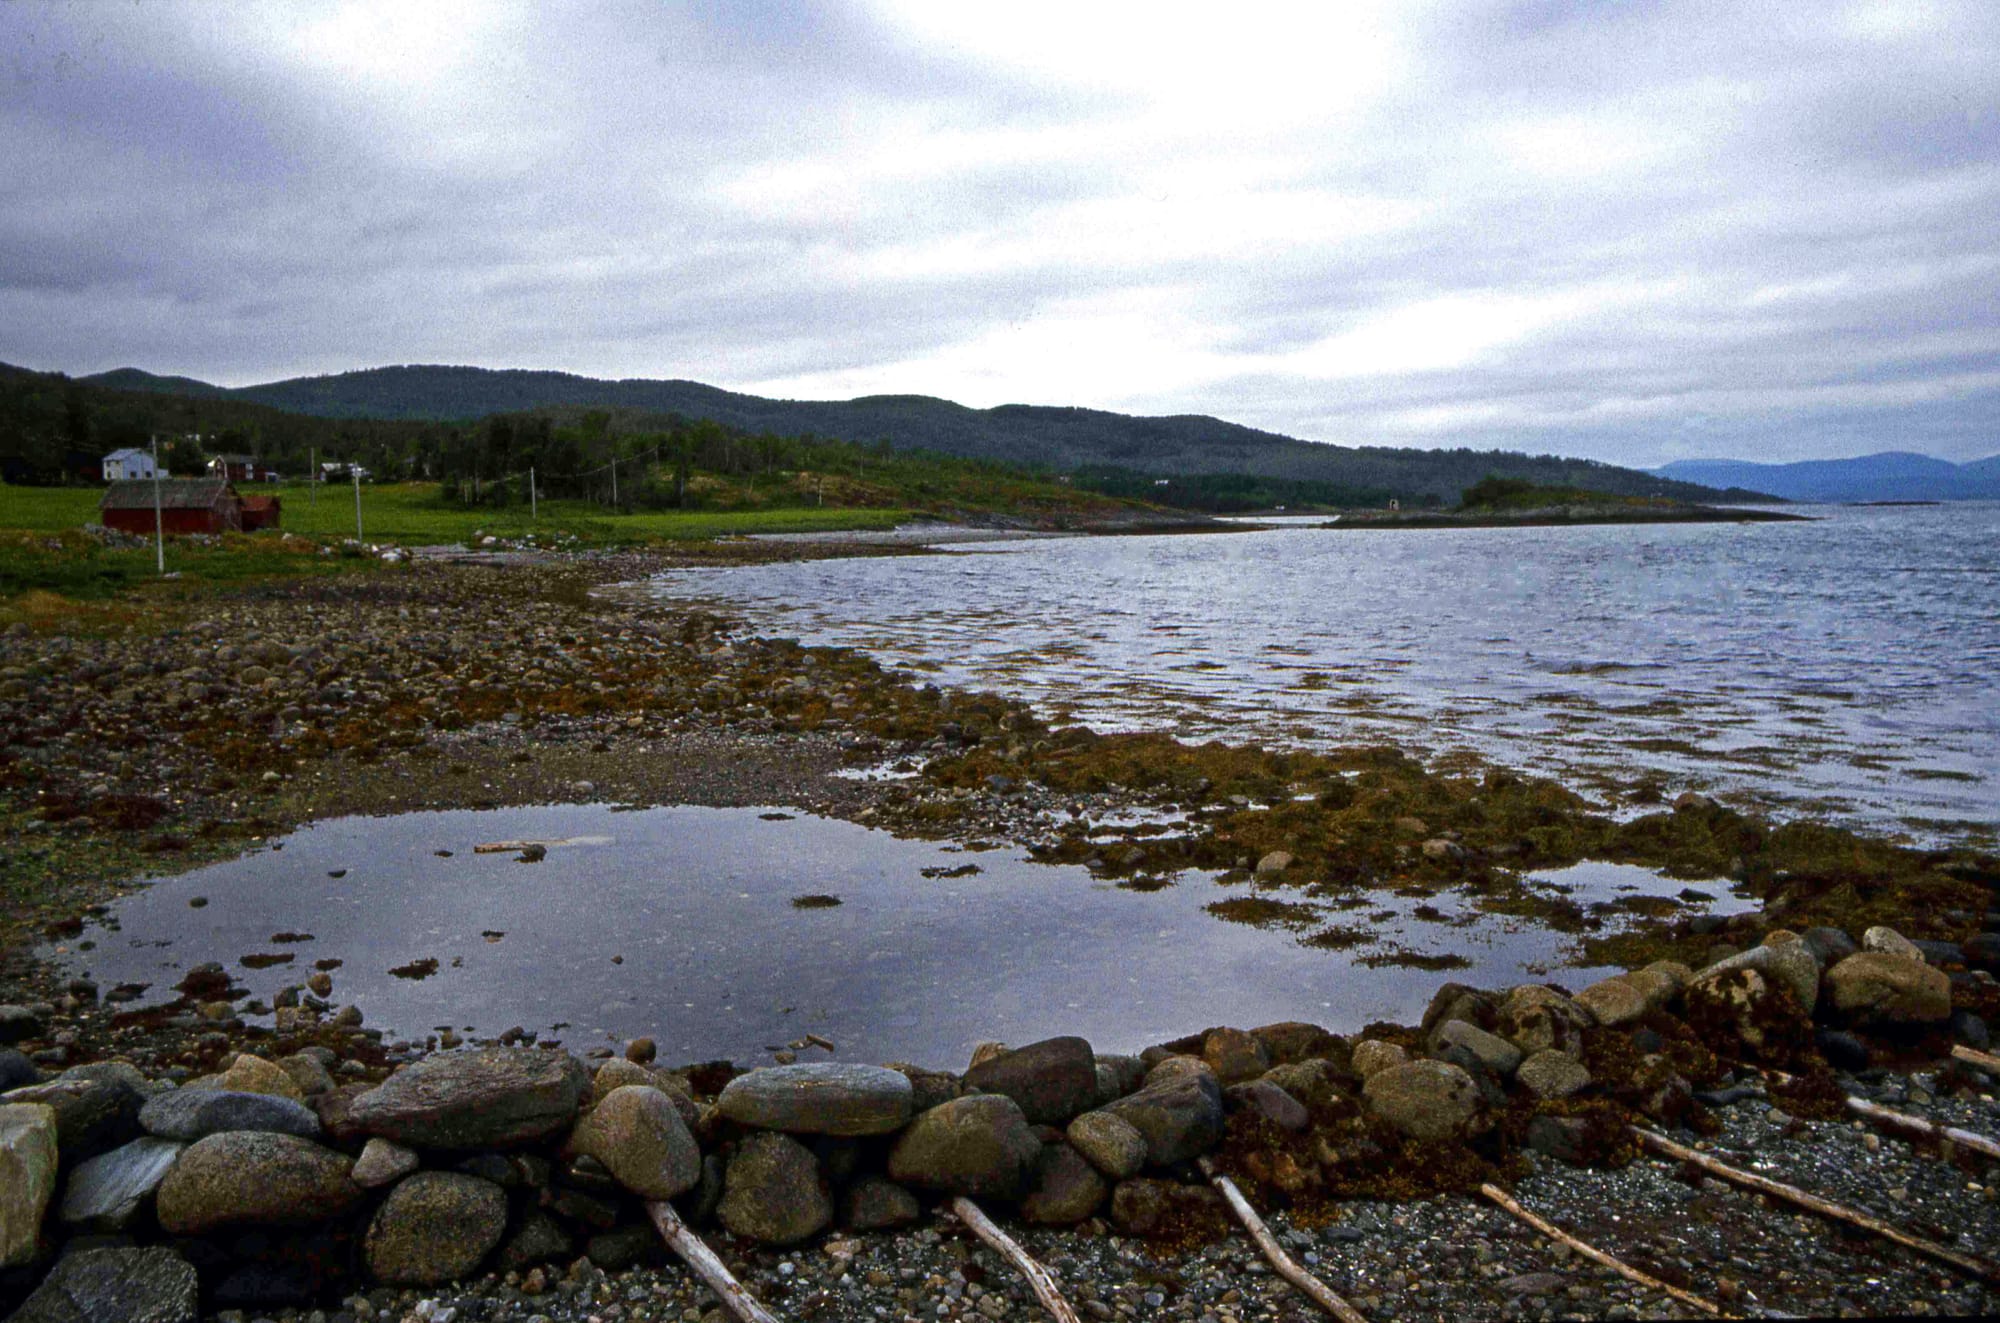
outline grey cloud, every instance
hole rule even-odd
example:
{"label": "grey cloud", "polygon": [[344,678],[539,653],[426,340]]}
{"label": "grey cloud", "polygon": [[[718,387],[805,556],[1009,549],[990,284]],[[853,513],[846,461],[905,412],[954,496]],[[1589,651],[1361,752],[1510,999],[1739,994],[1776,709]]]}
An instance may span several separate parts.
{"label": "grey cloud", "polygon": [[[300,63],[200,8],[0,5],[0,288],[0,359],[81,372],[126,363],[238,382],[399,360],[700,377],[731,386],[875,369],[913,389],[937,389],[894,369],[1076,301],[1166,291],[1206,348],[1241,371],[1078,398],[1010,380],[1018,400],[1216,414],[1318,440],[1555,449],[1644,464],[1695,453],[1841,453],[1893,444],[1966,458],[1994,450],[1992,392],[1962,384],[1926,399],[1926,384],[1975,378],[2000,335],[2000,123],[1990,71],[2000,60],[2000,10],[1936,5],[1947,36],[1866,40],[1840,33],[1817,3],[1740,8],[1674,3],[1448,5],[1419,20],[1410,66],[1351,133],[1318,124],[1250,133],[1239,151],[1273,158],[1265,188],[1373,197],[1422,209],[1419,218],[1343,239],[1308,233],[1218,254],[1099,251],[1046,241],[1078,209],[1229,160],[1238,143],[1120,137],[1144,99],[1024,71],[909,34],[858,7],[737,4],[496,9],[500,36],[405,99]],[[1600,283],[1672,290],[1543,327],[1450,369],[1316,380],[1260,367],[1410,305],[1458,294],[1527,299]],[[1507,125],[1630,126],[1634,159],[1542,178],[1502,152]],[[940,245],[1039,256],[902,270],[888,255]],[[789,204],[748,205],[744,179],[803,168]],[[1134,212],[1159,217],[1212,200],[1195,193]],[[1430,409],[1463,421],[1426,433],[1408,421]],[[901,160],[904,133],[931,155]]]}

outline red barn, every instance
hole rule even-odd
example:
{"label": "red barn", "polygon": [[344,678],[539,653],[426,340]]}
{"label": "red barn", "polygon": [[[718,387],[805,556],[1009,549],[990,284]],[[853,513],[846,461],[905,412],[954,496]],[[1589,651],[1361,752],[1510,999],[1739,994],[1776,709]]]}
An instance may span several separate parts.
{"label": "red barn", "polygon": [[[167,534],[211,534],[243,528],[243,502],[226,479],[218,478],[168,479],[158,482],[159,522]],[[112,482],[100,503],[101,520],[105,527],[147,536],[155,530],[155,483],[149,479]]]}
{"label": "red barn", "polygon": [[280,497],[274,495],[262,496],[243,496],[240,518],[242,530],[246,532],[280,527],[282,511]]}

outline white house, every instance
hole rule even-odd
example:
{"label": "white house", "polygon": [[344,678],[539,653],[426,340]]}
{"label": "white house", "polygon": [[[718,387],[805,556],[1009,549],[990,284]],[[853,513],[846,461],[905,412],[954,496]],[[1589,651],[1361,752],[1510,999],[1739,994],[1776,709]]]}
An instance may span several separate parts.
{"label": "white house", "polygon": [[135,448],[123,448],[110,453],[102,460],[102,480],[108,483],[124,480],[151,479],[158,475],[152,455],[147,451]]}

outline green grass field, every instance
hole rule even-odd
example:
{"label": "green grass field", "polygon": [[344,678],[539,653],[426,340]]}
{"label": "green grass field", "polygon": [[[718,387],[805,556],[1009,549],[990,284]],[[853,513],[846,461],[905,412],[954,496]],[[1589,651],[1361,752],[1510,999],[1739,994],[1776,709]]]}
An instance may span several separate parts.
{"label": "green grass field", "polygon": [[[526,506],[469,510],[444,502],[434,484],[386,484],[361,487],[361,529],[366,543],[410,546],[472,542],[483,535],[577,545],[606,546],[707,539],[761,532],[795,532],[890,528],[910,517],[909,510],[877,508],[613,513],[585,501],[543,501],[534,519]],[[107,549],[79,531],[97,521],[101,489],[0,486],[0,600],[38,591],[81,600],[102,599],[158,578],[155,549]],[[275,487],[243,485],[244,494],[276,494],[283,498],[282,531],[230,536],[217,546],[179,537],[166,540],[166,568],[186,582],[238,582],[256,578],[352,572],[379,565],[373,557],[324,554],[316,544],[337,544],[356,536],[354,489],[330,485],[316,491],[301,484]]]}

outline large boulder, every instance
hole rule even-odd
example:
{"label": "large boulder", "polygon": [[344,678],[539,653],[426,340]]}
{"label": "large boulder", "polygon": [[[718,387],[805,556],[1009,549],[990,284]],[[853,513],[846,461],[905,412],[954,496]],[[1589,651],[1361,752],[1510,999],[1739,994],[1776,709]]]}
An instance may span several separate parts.
{"label": "large boulder", "polygon": [[1514,1076],[1516,1084],[1534,1098],[1548,1100],[1567,1097],[1589,1086],[1593,1081],[1587,1069],[1574,1056],[1552,1049],[1532,1054],[1522,1062]]}
{"label": "large boulder", "polygon": [[1582,1051],[1583,1036],[1593,1023],[1592,1017],[1567,995],[1549,987],[1529,984],[1513,987],[1503,1000],[1498,1012],[1496,1032],[1528,1057],[1546,1049],[1578,1054]]}
{"label": "large boulder", "polygon": [[1351,1055],[1351,1067],[1354,1073],[1364,1081],[1372,1075],[1388,1068],[1406,1063],[1409,1058],[1408,1052],[1401,1045],[1377,1039],[1365,1039],[1355,1046]]}
{"label": "large boulder", "polygon": [[813,1153],[790,1135],[769,1131],[749,1134],[729,1159],[718,1217],[731,1233],[766,1244],[787,1245],[808,1239],[831,1224],[834,1210],[830,1188]]}
{"label": "large boulder", "polygon": [[291,1099],[303,1103],[306,1095],[302,1087],[289,1072],[276,1064],[253,1054],[241,1053],[225,1071],[200,1082],[207,1087],[223,1091],[260,1094]]}
{"label": "large boulder", "polygon": [[42,1217],[55,1190],[58,1165],[57,1117],[53,1109],[43,1104],[0,1104],[0,1269],[30,1263],[35,1257]]}
{"label": "large boulder", "polygon": [[1472,1077],[1462,1068],[1445,1062],[1418,1060],[1379,1071],[1368,1078],[1363,1088],[1363,1099],[1370,1113],[1410,1138],[1427,1141],[1456,1137],[1465,1133],[1479,1113],[1480,1091]]}
{"label": "large boulder", "polygon": [[835,1063],[808,1063],[751,1070],[729,1082],[716,1101],[722,1115],[749,1127],[794,1133],[857,1136],[892,1133],[903,1126],[912,1115],[913,1085],[907,1074],[881,1066]]}
{"label": "large boulder", "polygon": [[1220,1089],[1212,1074],[1200,1073],[1164,1078],[1101,1109],[1127,1122],[1146,1139],[1149,1162],[1163,1166],[1191,1160],[1221,1141],[1226,1120]]}
{"label": "large boulder", "polygon": [[402,1068],[380,1085],[354,1099],[347,1117],[359,1130],[417,1147],[460,1149],[500,1147],[534,1140],[563,1130],[573,1122],[591,1080],[584,1065],[564,1052],[500,1048],[433,1055]]}
{"label": "large boulder", "polygon": [[1892,955],[1920,961],[1924,959],[1923,951],[1914,943],[1897,931],[1886,926],[1876,925],[1864,931],[1861,941],[1862,952]]}
{"label": "large boulder", "polygon": [[409,1176],[394,1187],[369,1225],[363,1249],[371,1275],[390,1286],[432,1286],[470,1275],[501,1240],[507,1224],[507,1201],[503,1189],[487,1180],[457,1173],[426,1171]]}
{"label": "large boulder", "polygon": [[1060,1141],[1045,1145],[1038,1159],[1030,1190],[1021,1202],[1021,1217],[1029,1222],[1051,1225],[1075,1225],[1095,1214],[1109,1195],[1110,1187],[1089,1162],[1066,1143]]}
{"label": "large boulder", "polygon": [[1229,1086],[1224,1090],[1226,1110],[1248,1112],[1286,1131],[1301,1132],[1310,1127],[1310,1114],[1306,1106],[1269,1078],[1261,1078]]}
{"label": "large boulder", "polygon": [[64,1164],[79,1162],[127,1142],[139,1134],[138,1117],[143,1101],[138,1091],[122,1078],[96,1077],[62,1077],[15,1089],[0,1097],[0,1104],[40,1103],[53,1109],[59,1152]]}
{"label": "large boulder", "polygon": [[1919,959],[1897,954],[1865,950],[1843,960],[1826,973],[1826,988],[1835,1009],[1852,1020],[1867,1023],[1932,1023],[1947,1020],[1951,1013],[1950,977]]}
{"label": "large boulder", "polygon": [[1712,989],[1730,980],[1730,976],[1742,970],[1754,971],[1772,985],[1784,988],[1803,1011],[1809,1015],[1817,1004],[1821,972],[1818,960],[1804,940],[1791,933],[1782,931],[1771,934],[1763,944],[1710,965],[1695,975],[1686,994],[1693,999],[1704,989]]}
{"label": "large boulder", "polygon": [[650,1086],[628,1085],[614,1089],[576,1126],[568,1145],[574,1153],[595,1157],[628,1190],[646,1199],[671,1199],[693,1187],[701,1177],[701,1156],[697,1145],[669,1096]]}
{"label": "large boulder", "polygon": [[60,1207],[60,1219],[71,1227],[111,1233],[123,1231],[158,1189],[186,1145],[179,1142],[148,1136],[83,1162],[69,1172]]}
{"label": "large boulder", "polygon": [[111,1247],[76,1251],[63,1256],[39,1287],[10,1318],[9,1323],[165,1323],[194,1323],[198,1316],[198,1281],[195,1269],[171,1249]]}
{"label": "large boulder", "polygon": [[1042,1145],[1016,1102],[1001,1094],[980,1094],[953,1100],[918,1115],[899,1138],[889,1156],[888,1171],[893,1180],[912,1186],[968,1196],[1015,1199],[1025,1190]]}
{"label": "large boulder", "polygon": [[1692,975],[1687,967],[1676,962],[1659,961],[1638,970],[1608,978],[1583,990],[1573,999],[1575,1004],[1589,1014],[1596,1024],[1613,1027],[1639,1020],[1664,1008],[1685,988]]}
{"label": "large boulder", "polygon": [[303,1102],[285,1096],[264,1093],[185,1088],[162,1093],[148,1100],[138,1114],[139,1124],[150,1134],[159,1138],[191,1142],[211,1134],[229,1131],[265,1131],[315,1139],[322,1133],[317,1114]]}
{"label": "large boulder", "polygon": [[1348,1056],[1348,1045],[1346,1040],[1317,1025],[1306,1022],[1286,1021],[1258,1027],[1249,1031],[1263,1046],[1272,1065],[1291,1064],[1313,1059],[1329,1059],[1344,1067]]}
{"label": "large boulder", "polygon": [[1438,1025],[1431,1036],[1434,1051],[1442,1055],[1447,1049],[1457,1048],[1466,1052],[1486,1070],[1499,1077],[1510,1076],[1523,1060],[1523,1051],[1505,1038],[1461,1020],[1452,1019]]}
{"label": "large boulder", "polygon": [[1232,1028],[1217,1028],[1207,1034],[1203,1042],[1202,1057],[1224,1086],[1259,1078],[1273,1064],[1264,1043],[1253,1034]]}
{"label": "large boulder", "polygon": [[1015,1101],[1030,1124],[1061,1124],[1096,1104],[1098,1089],[1095,1053],[1086,1039],[1067,1036],[1048,1039],[990,1057],[967,1070],[962,1080],[967,1089],[1005,1096]]}
{"label": "large boulder", "polygon": [[198,1235],[223,1226],[309,1224],[342,1214],[359,1202],[364,1193],[350,1178],[352,1159],[299,1137],[265,1132],[228,1132],[205,1137],[184,1151],[157,1190],[156,1209],[160,1225],[172,1235]]}
{"label": "large boulder", "polygon": [[1071,1146],[1097,1169],[1115,1181],[1135,1176],[1144,1166],[1148,1155],[1148,1146],[1144,1135],[1124,1119],[1103,1111],[1091,1111],[1079,1115],[1068,1126],[1066,1136]]}

